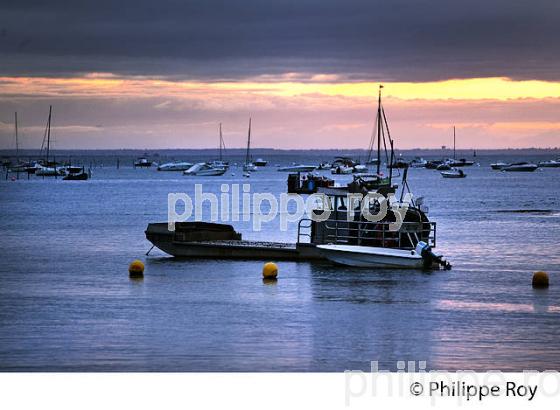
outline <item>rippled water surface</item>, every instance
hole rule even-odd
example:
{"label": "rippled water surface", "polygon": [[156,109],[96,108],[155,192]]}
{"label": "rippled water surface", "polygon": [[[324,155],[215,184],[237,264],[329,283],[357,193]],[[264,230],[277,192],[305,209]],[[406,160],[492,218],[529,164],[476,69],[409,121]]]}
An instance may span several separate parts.
{"label": "rippled water surface", "polygon": [[[438,248],[453,264],[453,270],[432,272],[353,269],[322,263],[279,262],[280,279],[271,285],[261,281],[262,261],[178,260],[155,250],[147,257],[143,254],[151,247],[143,235],[148,222],[166,221],[168,192],[193,192],[195,181],[204,184],[205,190],[219,192],[219,183],[251,183],[251,191],[279,193],[286,189],[286,174],[277,171],[273,164],[286,160],[270,158],[272,164],[244,181],[238,168],[222,177],[184,177],[179,174],[110,166],[95,169],[93,179],[84,183],[42,179],[0,181],[0,370],[57,371],[342,371],[348,369],[368,369],[372,360],[380,361],[382,368],[395,370],[397,360],[426,361],[429,369],[455,370],[460,369],[560,369],[560,169],[546,169],[531,173],[506,173],[491,171],[488,164],[497,158],[478,157],[482,166],[467,168],[468,178],[460,180],[443,179],[436,170],[411,169],[410,184],[414,194],[424,196],[432,219],[438,223]],[[296,227],[280,233],[278,219],[254,233],[248,221],[234,224],[246,239],[295,241]],[[128,279],[127,264],[136,257],[146,261],[146,275],[142,281]],[[531,275],[535,269],[550,272],[551,288],[539,291],[531,289]],[[322,159],[308,157],[307,162],[318,162]]]}

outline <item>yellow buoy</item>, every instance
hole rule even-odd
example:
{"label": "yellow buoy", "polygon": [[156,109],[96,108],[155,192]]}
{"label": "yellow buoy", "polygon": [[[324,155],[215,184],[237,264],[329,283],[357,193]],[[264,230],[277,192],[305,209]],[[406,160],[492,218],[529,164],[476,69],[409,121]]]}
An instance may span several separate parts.
{"label": "yellow buoy", "polygon": [[538,271],[534,273],[532,280],[532,284],[533,288],[547,288],[549,285],[549,277],[547,273],[542,271]]}
{"label": "yellow buoy", "polygon": [[275,263],[271,262],[269,262],[264,264],[262,273],[264,278],[270,279],[274,279],[277,277],[278,273],[278,267]]}
{"label": "yellow buoy", "polygon": [[139,260],[135,260],[129,264],[129,273],[130,277],[142,277],[144,272],[144,263]]}

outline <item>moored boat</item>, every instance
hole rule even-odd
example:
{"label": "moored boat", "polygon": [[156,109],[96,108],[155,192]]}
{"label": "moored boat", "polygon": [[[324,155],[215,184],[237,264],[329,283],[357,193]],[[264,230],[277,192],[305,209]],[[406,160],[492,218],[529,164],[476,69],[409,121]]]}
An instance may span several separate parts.
{"label": "moored boat", "polygon": [[220,168],[214,167],[207,163],[199,163],[195,164],[187,170],[183,172],[184,175],[195,176],[219,176],[224,174],[227,170],[227,168]]}
{"label": "moored boat", "polygon": [[90,172],[86,172],[84,168],[82,167],[79,172],[70,173],[64,177],[63,176],[63,180],[67,181],[70,180],[75,181],[79,181],[88,180],[90,177]]}
{"label": "moored boat", "polygon": [[261,158],[257,158],[254,162],[253,160],[254,165],[258,166],[259,167],[263,167],[267,165],[268,163],[269,162]]}
{"label": "moored boat", "polygon": [[493,163],[490,165],[493,170],[501,170],[511,165],[510,163],[500,162]]}
{"label": "moored boat", "polygon": [[441,174],[444,178],[464,178],[467,176],[462,169],[452,168],[450,170],[446,171],[442,171]]}
{"label": "moored boat", "polygon": [[316,169],[316,166],[312,165],[311,165],[292,164],[294,165],[288,166],[280,167],[276,170],[278,171],[283,172],[310,172]]}
{"label": "moored boat", "polygon": [[449,269],[450,265],[441,258],[441,256],[434,254],[429,246],[425,242],[419,241],[414,250],[408,250],[366,246],[341,245],[331,244],[317,246],[327,259],[337,264],[354,267],[377,268],[427,269],[432,268],[433,264],[441,264],[445,269]]}
{"label": "moored boat", "polygon": [[461,167],[470,166],[474,165],[474,161],[469,160],[462,158],[463,159],[455,160],[451,161],[450,164],[453,167]]}
{"label": "moored boat", "polygon": [[157,167],[158,172],[159,171],[185,171],[189,169],[194,164],[184,161],[174,161],[176,162],[171,162],[162,164]]}
{"label": "moored boat", "polygon": [[144,157],[140,157],[134,161],[134,168],[138,168],[136,167],[143,168],[148,168],[152,166],[153,165],[153,161],[150,161],[148,158]]}
{"label": "moored boat", "polygon": [[514,163],[508,166],[503,168],[502,170],[508,172],[532,172],[538,169],[538,165],[531,163],[524,162],[520,162],[518,163]]}
{"label": "moored boat", "polygon": [[560,159],[556,160],[552,160],[542,161],[538,163],[539,168],[540,167],[549,168],[555,168],[560,167]]}
{"label": "moored boat", "polygon": [[[375,175],[355,175],[354,181],[346,186],[334,186],[320,187],[316,190],[325,200],[312,209],[308,218],[302,217],[297,226],[297,241],[293,243],[261,242],[247,241],[234,237],[235,231],[231,225],[207,224],[198,227],[197,222],[179,222],[175,230],[169,230],[167,223],[149,224],[146,233],[147,239],[160,249],[174,256],[224,258],[305,260],[329,259],[321,245],[345,246],[351,255],[360,254],[363,248],[371,249],[368,253],[373,256],[379,247],[397,256],[413,253],[421,245],[420,260],[424,259],[421,253],[430,251],[436,245],[436,223],[429,220],[426,207],[422,206],[420,199],[416,200],[411,196],[407,181],[408,167],[404,171],[402,177],[402,191],[399,196],[395,195],[398,187],[393,182],[393,171],[389,168],[386,176],[379,170]],[[377,137],[383,141],[383,146],[391,148],[389,164],[394,160],[393,143],[381,104],[381,86],[377,116],[379,123]],[[445,268],[451,267],[439,257],[432,262]],[[216,237],[214,230],[229,232],[223,237]],[[378,260],[371,266],[382,267],[388,263]],[[407,257],[405,262],[399,261],[393,266],[410,262]],[[348,261],[351,266],[362,266],[352,261]],[[418,257],[412,266],[417,266]],[[388,203],[392,206],[382,206]]]}
{"label": "moored boat", "polygon": [[428,162],[423,158],[419,157],[415,157],[410,163],[410,167],[415,168],[425,168]]}

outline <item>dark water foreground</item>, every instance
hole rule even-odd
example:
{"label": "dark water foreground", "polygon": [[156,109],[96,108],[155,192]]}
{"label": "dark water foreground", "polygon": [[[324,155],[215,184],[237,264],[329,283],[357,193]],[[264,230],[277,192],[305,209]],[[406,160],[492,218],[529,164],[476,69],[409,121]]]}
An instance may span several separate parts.
{"label": "dark water foreground", "polygon": [[[96,169],[90,182],[69,182],[39,179],[0,183],[0,370],[17,371],[340,371],[347,369],[368,369],[370,360],[378,360],[381,368],[396,370],[397,360],[427,361],[428,369],[456,370],[461,369],[488,370],[560,369],[560,169],[547,169],[530,174],[510,174],[490,171],[487,158],[480,167],[469,168],[465,180],[443,180],[437,171],[411,170],[411,184],[415,194],[425,196],[431,217],[438,222],[438,248],[455,265],[451,272],[382,271],[342,268],[324,264],[280,262],[280,278],[276,284],[262,283],[260,261],[176,260],[156,251],[147,259],[143,255],[150,246],[142,234],[148,222],[166,220],[168,192],[193,192],[193,182],[202,182],[207,190],[219,191],[219,183],[251,182],[253,191],[283,193],[286,175],[271,168],[255,173],[248,182],[237,169],[220,179],[184,177],[178,174],[125,168]],[[277,220],[259,232],[251,232],[249,223],[235,224],[246,238],[295,241],[295,226],[288,232],[279,232]],[[128,279],[127,264],[138,256],[146,261],[146,276],[141,282]],[[536,269],[550,272],[552,287],[541,292],[531,289],[531,275]]]}

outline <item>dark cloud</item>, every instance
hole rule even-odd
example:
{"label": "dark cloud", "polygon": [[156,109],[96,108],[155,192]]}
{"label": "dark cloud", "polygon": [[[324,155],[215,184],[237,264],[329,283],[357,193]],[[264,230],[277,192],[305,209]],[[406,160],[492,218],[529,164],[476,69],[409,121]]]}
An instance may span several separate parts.
{"label": "dark cloud", "polygon": [[180,78],[219,79],[298,72],[338,74],[350,79],[425,80],[487,76],[507,76],[515,78],[560,79],[560,47],[558,42],[560,26],[560,2],[553,0],[514,1],[508,0],[478,0],[462,1],[440,0],[280,0],[118,1],[5,1],[0,4],[0,75],[72,75],[85,72],[100,71],[126,75],[157,75]]}

